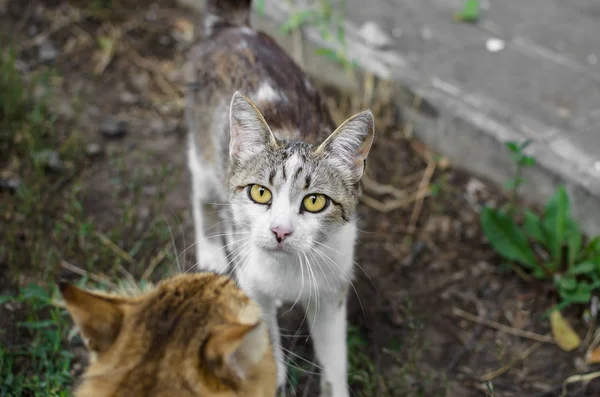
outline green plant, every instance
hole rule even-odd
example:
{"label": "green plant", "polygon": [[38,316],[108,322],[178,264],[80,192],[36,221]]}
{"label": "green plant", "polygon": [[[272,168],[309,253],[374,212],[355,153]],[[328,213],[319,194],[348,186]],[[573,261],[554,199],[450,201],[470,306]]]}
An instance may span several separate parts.
{"label": "green plant", "polygon": [[[10,332],[12,327],[19,336],[15,343],[0,343],[0,371],[2,378],[0,385],[0,396],[67,396],[69,387],[73,380],[70,370],[73,354],[65,349],[64,341],[67,336],[70,326],[67,313],[54,305],[51,300],[56,289],[48,289],[32,284],[22,289],[17,297],[0,296],[0,302],[7,304],[23,305],[28,312],[27,316],[24,321],[17,322],[15,328],[12,324],[5,327],[5,331]],[[19,363],[24,360],[28,360],[26,366]]]}
{"label": "green plant", "polygon": [[342,65],[348,73],[356,66],[356,62],[348,58],[347,45],[345,35],[344,17],[345,7],[345,0],[340,0],[336,8],[331,4],[330,0],[320,0],[307,8],[291,12],[288,18],[280,27],[282,33],[288,34],[295,30],[299,29],[305,25],[310,25],[318,28],[323,40],[331,44],[330,46],[317,48],[314,53],[319,56],[325,56],[334,61]]}
{"label": "green plant", "polygon": [[360,395],[367,396],[373,396],[377,394],[377,374],[375,370],[375,366],[373,362],[365,351],[368,346],[367,342],[361,334],[357,327],[351,326],[348,329],[347,343],[348,351],[349,381],[356,387],[362,391]]}
{"label": "green plant", "polygon": [[[541,216],[529,210],[524,210],[519,215],[516,203],[517,188],[522,184],[521,167],[533,164],[533,159],[523,155],[522,150],[525,146],[511,142],[507,145],[517,164],[517,175],[511,184],[512,192],[511,204],[501,209],[485,207],[481,214],[481,227],[493,249],[504,258],[511,262],[514,269],[521,274],[539,279],[551,280],[560,298],[559,309],[574,303],[588,303],[594,292],[600,289],[600,237],[596,237],[586,244],[577,222],[571,217],[569,198],[564,186],[559,187],[547,203]],[[523,222],[516,222],[521,217]]]}
{"label": "green plant", "polygon": [[478,21],[480,17],[480,0],[466,0],[464,4],[462,9],[454,14],[455,19],[463,22],[474,23]]}

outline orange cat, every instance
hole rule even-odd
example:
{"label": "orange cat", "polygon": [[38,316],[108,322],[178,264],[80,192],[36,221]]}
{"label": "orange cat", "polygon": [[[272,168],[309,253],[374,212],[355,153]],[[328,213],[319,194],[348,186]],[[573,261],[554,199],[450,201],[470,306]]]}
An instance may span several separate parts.
{"label": "orange cat", "polygon": [[90,364],[74,390],[74,397],[235,397],[274,397],[276,387],[276,368],[266,326],[262,322],[260,308],[241,291],[230,278],[210,273],[185,274],[163,281],[149,292],[136,297],[120,296],[82,290],[66,282],[59,282],[60,290],[70,314],[78,328],[91,354]]}

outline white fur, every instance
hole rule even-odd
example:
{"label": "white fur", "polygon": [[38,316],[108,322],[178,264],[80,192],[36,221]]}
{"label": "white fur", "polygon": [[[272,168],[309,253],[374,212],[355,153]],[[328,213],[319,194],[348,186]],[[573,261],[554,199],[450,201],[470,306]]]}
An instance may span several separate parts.
{"label": "white fur", "polygon": [[255,95],[256,101],[259,102],[270,102],[279,100],[279,95],[275,89],[267,82],[263,82],[260,86]]}
{"label": "white fur", "polygon": [[210,201],[208,193],[216,190],[212,187],[217,185],[214,175],[214,171],[200,164],[195,143],[191,133],[188,140],[188,166],[191,173],[192,183],[192,207],[196,240],[195,242],[196,252],[196,266],[203,270],[221,273],[226,269],[227,263],[224,250],[220,245],[209,241],[205,234],[202,203]]}

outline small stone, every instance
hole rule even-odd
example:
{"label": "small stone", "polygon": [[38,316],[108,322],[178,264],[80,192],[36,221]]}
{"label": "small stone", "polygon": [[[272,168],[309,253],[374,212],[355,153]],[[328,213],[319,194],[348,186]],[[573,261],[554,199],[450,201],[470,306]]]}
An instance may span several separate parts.
{"label": "small stone", "polygon": [[486,41],[486,49],[491,52],[498,52],[504,49],[507,43],[503,40],[498,38],[491,38]]}
{"label": "small stone", "polygon": [[0,174],[0,190],[16,191],[23,183],[22,179],[17,175],[11,172],[7,171],[2,171]]}
{"label": "small stone", "polygon": [[39,46],[38,55],[40,59],[41,62],[46,62],[54,60],[59,54],[59,52],[50,41],[46,40]]}
{"label": "small stone", "polygon": [[191,42],[194,37],[194,25],[189,19],[185,18],[177,17],[174,22],[172,32],[172,36],[177,40],[187,42]]}
{"label": "small stone", "polygon": [[102,152],[102,148],[100,144],[96,143],[89,143],[86,147],[86,155],[91,158],[99,156]]}
{"label": "small stone", "polygon": [[359,33],[365,42],[369,45],[380,48],[388,46],[392,43],[392,39],[388,34],[383,31],[379,25],[372,21],[366,21],[362,26]]}
{"label": "small stone", "polygon": [[424,40],[428,40],[432,38],[433,36],[433,31],[429,28],[425,26],[421,30],[421,35]]}
{"label": "small stone", "polygon": [[120,101],[124,104],[133,104],[137,102],[138,102],[138,97],[132,93],[128,91],[124,91],[120,93],[119,97]]}
{"label": "small stone", "polygon": [[60,102],[58,106],[57,111],[58,115],[65,119],[70,120],[74,119],[75,113],[73,107],[69,101],[65,100]]}
{"label": "small stone", "polygon": [[108,138],[119,138],[125,136],[127,132],[127,126],[126,122],[114,119],[114,118],[110,116],[105,118],[100,128],[100,133],[104,136]]}

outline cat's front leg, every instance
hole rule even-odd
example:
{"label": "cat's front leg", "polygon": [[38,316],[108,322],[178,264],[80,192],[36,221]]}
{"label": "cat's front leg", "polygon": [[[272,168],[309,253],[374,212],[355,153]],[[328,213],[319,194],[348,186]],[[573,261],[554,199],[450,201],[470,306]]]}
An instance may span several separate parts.
{"label": "cat's front leg", "polygon": [[318,302],[311,302],[306,306],[307,316],[311,330],[315,354],[321,367],[321,397],[349,397],[347,381],[347,357],[346,334],[347,326],[346,289],[336,297],[326,296]]}
{"label": "cat's front leg", "polygon": [[256,295],[249,293],[261,307],[263,314],[263,318],[269,328],[273,352],[277,367],[277,377],[278,395],[281,396],[286,394],[286,389],[287,369],[285,363],[285,358],[281,344],[281,337],[277,319],[277,309],[276,300],[273,298],[262,294]]}

